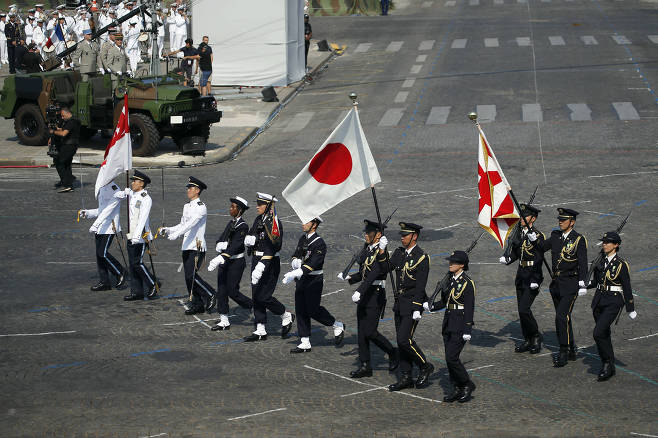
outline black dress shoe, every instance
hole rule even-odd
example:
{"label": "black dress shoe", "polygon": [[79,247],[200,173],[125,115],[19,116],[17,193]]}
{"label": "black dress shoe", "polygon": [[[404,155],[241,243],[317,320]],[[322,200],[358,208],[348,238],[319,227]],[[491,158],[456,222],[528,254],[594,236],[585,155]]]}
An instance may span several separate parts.
{"label": "black dress shoe", "polygon": [[282,339],[285,339],[291,330],[292,328],[292,326],[295,320],[295,315],[293,314],[291,314],[291,322],[282,327],[281,336]]}
{"label": "black dress shoe", "polygon": [[541,351],[542,339],[541,335],[538,334],[532,337],[532,345],[529,351],[531,355],[532,354],[536,354],[540,352]]}
{"label": "black dress shoe", "polygon": [[395,347],[391,354],[389,354],[389,372],[395,371],[399,365],[399,349]]}
{"label": "black dress shoe", "polygon": [[392,392],[414,387],[414,382],[410,372],[401,373],[398,382],[395,383],[388,386],[388,390]]}
{"label": "black dress shoe", "polygon": [[142,295],[141,295],[130,294],[123,297],[124,301],[138,301],[143,300],[144,296]]}
{"label": "black dress shoe", "polygon": [[98,283],[90,288],[92,292],[93,291],[104,291],[111,290],[111,286],[107,284],[102,283]]}
{"label": "black dress shoe", "polygon": [[530,341],[526,339],[523,343],[520,344],[515,347],[515,352],[520,353],[522,353],[530,350],[532,346],[531,342]]}
{"label": "black dress shoe", "polygon": [[372,370],[370,366],[369,362],[362,362],[360,366],[357,370],[350,372],[350,377],[354,378],[371,377],[372,375]]}
{"label": "black dress shoe", "polygon": [[267,338],[267,334],[263,335],[260,335],[253,333],[252,334],[243,338],[244,342],[253,342],[257,341],[266,340]]}
{"label": "black dress shoe", "polygon": [[210,329],[213,331],[223,331],[230,330],[231,325],[225,326],[224,326],[217,324]]}
{"label": "black dress shoe", "polygon": [[343,343],[345,331],[346,331],[346,326],[347,325],[343,324],[343,329],[339,335],[337,336],[335,336],[334,341],[335,346],[339,346]]}
{"label": "black dress shoe", "polygon": [[472,393],[475,389],[476,388],[475,384],[471,381],[469,381],[462,389],[462,394],[458,400],[456,400],[460,403],[464,403],[470,401],[472,397]]}
{"label": "black dress shoe", "polygon": [[128,280],[128,276],[126,272],[125,271],[121,273],[115,286],[116,289],[120,289],[124,288],[127,284]]}
{"label": "black dress shoe", "polygon": [[444,397],[443,400],[444,402],[451,403],[460,399],[463,395],[463,388],[456,385],[455,385],[453,389],[453,392],[449,395]]}
{"label": "black dress shoe", "polygon": [[567,365],[568,361],[568,354],[566,349],[561,348],[559,353],[553,356],[553,363],[554,367],[563,367]]}
{"label": "black dress shoe", "polygon": [[311,352],[311,348],[303,349],[305,348],[296,347],[292,349],[291,348],[290,353],[293,354],[306,353]]}
{"label": "black dress shoe", "polygon": [[193,315],[201,313],[204,313],[204,311],[203,307],[199,307],[195,306],[185,310],[185,315]]}
{"label": "black dress shoe", "polygon": [[597,381],[602,382],[600,381],[605,381],[609,379],[616,374],[615,367],[611,362],[603,362],[602,367],[597,377]]}
{"label": "black dress shoe", "polygon": [[573,361],[577,360],[577,346],[573,345],[572,344],[569,348],[568,356],[568,360]]}
{"label": "black dress shoe", "polygon": [[429,379],[431,375],[434,371],[434,367],[431,363],[427,362],[424,367],[421,368],[419,374],[415,387],[418,389],[421,389],[429,386]]}

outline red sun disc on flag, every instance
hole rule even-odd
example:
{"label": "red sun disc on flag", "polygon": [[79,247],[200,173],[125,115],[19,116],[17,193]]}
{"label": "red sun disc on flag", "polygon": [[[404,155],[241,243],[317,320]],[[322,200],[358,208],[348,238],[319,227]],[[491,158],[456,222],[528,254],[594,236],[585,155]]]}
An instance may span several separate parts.
{"label": "red sun disc on flag", "polygon": [[352,170],[352,160],[350,152],[344,144],[338,143],[329,143],[319,152],[314,156],[309,165],[308,170],[315,180],[321,183],[331,185],[337,185],[342,183],[348,178]]}

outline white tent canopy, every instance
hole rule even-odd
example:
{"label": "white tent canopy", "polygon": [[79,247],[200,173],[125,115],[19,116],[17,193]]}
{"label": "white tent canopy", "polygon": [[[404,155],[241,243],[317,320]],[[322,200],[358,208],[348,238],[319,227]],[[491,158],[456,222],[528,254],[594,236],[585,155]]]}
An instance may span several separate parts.
{"label": "white tent canopy", "polygon": [[305,71],[304,59],[303,10],[304,4],[303,0],[195,0],[192,6],[192,32],[195,45],[199,44],[203,36],[207,35],[214,54],[212,85],[277,86],[284,86],[303,78]]}

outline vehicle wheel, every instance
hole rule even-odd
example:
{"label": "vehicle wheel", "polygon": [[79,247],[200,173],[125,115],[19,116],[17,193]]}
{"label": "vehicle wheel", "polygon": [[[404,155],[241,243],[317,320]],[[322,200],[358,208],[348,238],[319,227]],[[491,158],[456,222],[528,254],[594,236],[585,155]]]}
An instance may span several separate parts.
{"label": "vehicle wheel", "polygon": [[38,106],[34,104],[23,104],[16,112],[14,120],[14,126],[15,132],[22,144],[33,146],[42,145],[46,145],[50,134],[45,121]]}
{"label": "vehicle wheel", "polygon": [[133,154],[133,156],[148,156],[153,155],[156,150],[160,140],[158,129],[152,119],[146,115],[138,113],[134,113],[130,115],[130,130]]}
{"label": "vehicle wheel", "polygon": [[93,137],[99,131],[97,130],[85,127],[81,127],[80,130],[80,139],[83,140],[87,140]]}
{"label": "vehicle wheel", "polygon": [[203,137],[207,143],[209,138],[210,130],[210,124],[203,124],[205,125],[195,126],[191,131],[191,135],[196,136]]}

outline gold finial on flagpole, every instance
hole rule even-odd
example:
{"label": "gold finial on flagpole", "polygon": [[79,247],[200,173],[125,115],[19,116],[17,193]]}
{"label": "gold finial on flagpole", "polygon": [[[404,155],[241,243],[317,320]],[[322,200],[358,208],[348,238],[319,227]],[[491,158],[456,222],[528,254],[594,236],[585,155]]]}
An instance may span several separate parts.
{"label": "gold finial on flagpole", "polygon": [[357,94],[355,92],[351,92],[349,95],[349,97],[352,101],[353,106],[357,106],[358,105],[357,98]]}
{"label": "gold finial on flagpole", "polygon": [[468,118],[472,121],[476,123],[477,123],[477,120],[478,116],[476,112],[471,112],[468,114]]}

